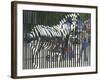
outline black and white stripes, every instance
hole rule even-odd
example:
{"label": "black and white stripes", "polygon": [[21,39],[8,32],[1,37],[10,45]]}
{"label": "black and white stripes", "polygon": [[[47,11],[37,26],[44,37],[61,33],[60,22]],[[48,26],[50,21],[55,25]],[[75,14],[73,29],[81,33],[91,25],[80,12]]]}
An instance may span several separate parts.
{"label": "black and white stripes", "polygon": [[[83,54],[85,52],[81,50],[82,48],[82,39],[81,32],[79,32],[77,22],[77,16],[80,14],[76,13],[78,14],[72,13],[74,14],[65,15],[65,19],[64,17],[58,24],[53,26],[49,26],[37,24],[35,23],[39,23],[35,21],[37,20],[35,17],[38,15],[34,14],[34,23],[33,20],[30,16],[30,15],[32,16],[33,14],[30,13],[26,15],[29,16],[30,20],[28,19],[30,23],[28,27],[32,26],[30,31],[26,31],[26,29],[23,34],[24,34],[23,49],[23,69],[37,69],[52,68],[56,68],[73,67],[90,66],[90,44],[86,49],[86,55],[88,59],[87,61],[83,61],[85,60],[83,59],[85,54]],[[36,25],[31,25],[30,26],[31,22],[35,24]],[[86,33],[87,35],[87,39],[89,39],[88,35],[90,34]],[[82,56],[81,58],[80,54],[82,51]],[[26,19],[28,18],[25,18],[26,22],[27,21]],[[25,22],[24,25],[27,25]]]}

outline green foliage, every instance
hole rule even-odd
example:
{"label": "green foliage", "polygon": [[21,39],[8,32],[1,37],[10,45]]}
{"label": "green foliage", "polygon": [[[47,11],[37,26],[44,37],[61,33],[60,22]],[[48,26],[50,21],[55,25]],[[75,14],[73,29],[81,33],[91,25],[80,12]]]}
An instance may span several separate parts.
{"label": "green foliage", "polygon": [[79,14],[82,21],[88,20],[91,16],[90,14],[85,13],[81,13]]}
{"label": "green foliage", "polygon": [[67,13],[63,13],[53,12],[37,12],[41,14],[38,16],[39,21],[38,19],[38,24],[43,25],[49,26],[47,25],[51,26],[56,25],[60,22],[59,21],[63,19],[66,14],[67,16]]}

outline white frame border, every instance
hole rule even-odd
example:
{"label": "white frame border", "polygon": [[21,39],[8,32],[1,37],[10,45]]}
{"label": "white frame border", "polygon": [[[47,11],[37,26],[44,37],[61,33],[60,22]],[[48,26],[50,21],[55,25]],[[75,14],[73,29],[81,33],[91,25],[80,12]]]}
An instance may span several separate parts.
{"label": "white frame border", "polygon": [[[58,6],[42,5],[26,4],[17,4],[17,76],[31,76],[44,75],[57,74],[61,74],[66,73],[66,74],[70,73],[74,73],[89,72],[95,72],[96,70],[96,46],[95,47],[96,39],[96,9],[92,8],[86,8],[72,7],[74,6],[70,7]],[[91,13],[91,37],[92,35],[91,42],[91,66],[89,67],[78,67],[70,68],[52,69],[44,69],[28,70],[22,70],[22,54],[23,50],[22,52],[23,48],[23,16],[21,15],[23,15],[22,11],[25,10],[34,10],[38,11],[36,10],[45,11],[52,11],[56,12],[54,11],[61,12],[76,12],[87,13]]]}

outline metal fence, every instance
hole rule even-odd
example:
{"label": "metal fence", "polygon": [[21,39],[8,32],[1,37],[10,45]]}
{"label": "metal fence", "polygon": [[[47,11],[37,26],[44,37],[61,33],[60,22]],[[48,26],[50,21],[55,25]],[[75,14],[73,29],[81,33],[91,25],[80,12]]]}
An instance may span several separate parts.
{"label": "metal fence", "polygon": [[[51,26],[53,27],[49,26],[39,25],[38,21],[36,16],[38,16],[38,11],[36,12],[24,11],[23,21],[24,27],[23,25],[24,29],[23,34],[24,38],[23,45],[23,69],[35,69],[52,68],[58,68],[73,67],[77,67],[90,66],[91,58],[90,59],[91,54],[90,49],[91,44],[90,43],[91,39],[90,37],[90,33],[87,32],[86,29],[82,29],[81,33],[78,28],[77,29],[78,25],[74,27],[74,31],[72,28],[71,30],[71,25],[68,25],[66,26],[70,28],[65,28],[57,27],[60,25]],[[30,31],[30,28],[27,32],[28,27],[32,27]],[[33,17],[31,16],[34,15]],[[88,24],[90,24],[89,22]],[[88,27],[90,27],[89,25]],[[33,25],[34,24],[36,25]]]}

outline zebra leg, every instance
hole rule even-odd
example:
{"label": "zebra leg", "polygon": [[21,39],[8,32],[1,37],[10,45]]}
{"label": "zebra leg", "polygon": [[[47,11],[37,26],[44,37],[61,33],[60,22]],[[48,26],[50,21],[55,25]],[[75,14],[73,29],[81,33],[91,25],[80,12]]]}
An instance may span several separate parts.
{"label": "zebra leg", "polygon": [[41,41],[35,40],[35,44],[36,46],[33,50],[33,67],[36,68],[39,66],[36,64],[36,58],[37,60],[36,56],[37,58],[37,52],[40,42]]}

